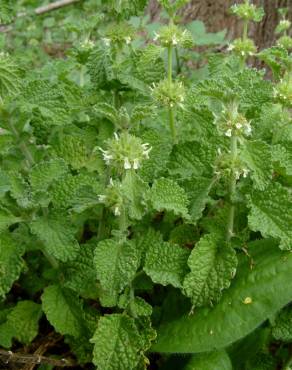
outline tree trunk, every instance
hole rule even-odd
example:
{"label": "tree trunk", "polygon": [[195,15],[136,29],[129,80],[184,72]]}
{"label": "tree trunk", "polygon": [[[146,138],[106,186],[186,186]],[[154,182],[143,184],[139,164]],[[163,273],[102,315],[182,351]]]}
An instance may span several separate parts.
{"label": "tree trunk", "polygon": [[[192,20],[202,20],[205,24],[209,32],[217,32],[226,29],[228,38],[232,39],[241,35],[242,31],[242,23],[238,21],[236,17],[232,15],[230,15],[228,11],[231,5],[242,1],[228,0],[193,0],[183,9],[182,14],[185,22],[188,22]],[[253,0],[253,3],[264,7],[265,11],[265,16],[261,23],[257,24],[253,24],[250,28],[250,35],[255,41],[257,45],[260,49],[273,45],[275,38],[274,31],[279,19],[277,9],[283,7],[287,7],[289,11],[288,19],[292,20],[292,0]],[[159,17],[160,8],[156,0],[151,0],[150,7],[150,13],[153,19],[158,19]]]}

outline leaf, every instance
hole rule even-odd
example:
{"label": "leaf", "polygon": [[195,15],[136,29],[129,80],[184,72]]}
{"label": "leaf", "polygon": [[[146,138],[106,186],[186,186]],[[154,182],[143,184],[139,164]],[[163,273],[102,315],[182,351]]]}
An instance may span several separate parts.
{"label": "leaf", "polygon": [[188,260],[188,264],[191,271],[185,278],[183,284],[184,291],[187,296],[191,298],[194,307],[198,307],[212,304],[218,302],[222,295],[222,291],[230,286],[231,280],[234,277],[237,265],[236,253],[234,249],[227,245],[219,238],[211,234],[203,236],[200,240],[194,247]]}
{"label": "leaf", "polygon": [[84,334],[84,313],[82,308],[82,304],[77,294],[70,290],[57,285],[51,285],[44,289],[44,292],[41,297],[43,310],[48,320],[55,330],[63,335],[69,335],[77,338]]}
{"label": "leaf", "polygon": [[272,154],[273,162],[276,162],[276,169],[284,169],[284,173],[288,176],[292,176],[292,143],[288,142],[284,143],[282,143],[278,145],[274,145],[272,148]]}
{"label": "leaf", "polygon": [[91,298],[93,299],[97,297],[97,291],[96,272],[95,267],[93,261],[94,256],[95,242],[90,242],[88,243],[80,245],[80,249],[77,255],[75,260],[66,263],[65,274],[65,287],[69,288],[85,298]]}
{"label": "leaf", "polygon": [[141,220],[146,210],[146,204],[144,198],[148,190],[148,186],[146,182],[145,182],[135,173],[131,171],[127,171],[127,172],[121,186],[121,191],[124,196],[124,201],[126,205],[127,210],[131,219]]}
{"label": "leaf", "polygon": [[108,103],[102,102],[97,104],[94,107],[94,113],[95,113],[103,117],[104,117],[114,124],[117,128],[119,121],[119,115],[117,109]]}
{"label": "leaf", "polygon": [[170,179],[164,178],[160,178],[154,182],[150,192],[150,200],[152,205],[155,210],[160,211],[166,210],[167,211],[172,211],[176,215],[189,219],[188,210],[187,208],[189,203],[187,196],[183,188],[182,188],[174,181]]}
{"label": "leaf", "polygon": [[287,307],[282,310],[277,317],[274,324],[272,326],[272,334],[275,339],[278,340],[286,342],[291,342],[292,340],[292,311],[291,307]]}
{"label": "leaf", "polygon": [[257,191],[253,192],[249,200],[249,207],[251,210],[248,217],[249,227],[254,231],[260,231],[265,238],[270,236],[281,240],[280,244],[280,248],[290,250],[292,247],[292,202],[290,192],[278,183],[272,183],[266,188],[265,192]]}
{"label": "leaf", "polygon": [[22,93],[22,97],[23,101],[22,105],[22,109],[27,112],[32,112],[36,111],[41,114],[41,115],[47,124],[61,126],[66,125],[71,122],[70,117],[70,111],[65,99],[63,95],[62,89],[59,89],[58,86],[51,83],[48,81],[38,80],[29,82],[28,84]]}
{"label": "leaf", "polygon": [[31,301],[19,301],[15,307],[11,310],[7,317],[7,320],[4,324],[0,325],[0,333],[4,332],[6,337],[2,339],[2,335],[0,334],[0,345],[3,345],[5,347],[11,347],[12,341],[13,338],[17,339],[20,343],[24,344],[28,344],[34,340],[38,333],[39,329],[38,322],[42,315],[41,305],[35,303]]}
{"label": "leaf", "polygon": [[246,257],[242,259],[235,278],[232,283],[230,288],[224,292],[221,301],[212,308],[197,308],[193,315],[186,314],[169,322],[163,322],[158,331],[158,339],[152,350],[156,352],[175,353],[195,353],[221,349],[244,337],[292,300],[292,287],[290,283],[292,276],[292,254],[279,250],[274,240],[261,240],[249,244],[248,251],[254,261],[254,268],[250,270],[250,260]]}
{"label": "leaf", "polygon": [[124,314],[112,314],[100,318],[97,329],[91,341],[94,345],[95,343],[93,355],[93,363],[99,368],[103,370],[135,370],[141,358],[141,351],[143,347],[143,342],[136,327],[134,319]]}
{"label": "leaf", "polygon": [[30,183],[34,191],[46,191],[50,186],[50,185],[56,181],[65,174],[67,173],[68,169],[66,164],[63,159],[51,159],[51,160],[38,163],[38,164],[33,167],[29,177],[30,177]]}
{"label": "leaf", "polygon": [[31,222],[30,225],[31,232],[39,238],[44,244],[44,246],[48,253],[63,262],[69,261],[75,259],[77,255],[79,249],[79,245],[74,235],[75,233],[75,228],[67,216],[61,213],[51,213],[47,216],[42,216]]}
{"label": "leaf", "polygon": [[189,141],[176,145],[173,150],[170,157],[169,164],[169,171],[171,175],[175,176],[179,176],[183,178],[188,178],[194,176],[199,176],[212,175],[213,171],[212,165],[214,162],[216,153],[212,145],[207,145],[200,143],[196,141]]}
{"label": "leaf", "polygon": [[271,150],[268,144],[264,142],[258,140],[256,141],[246,141],[242,147],[240,155],[242,159],[251,171],[251,177],[254,183],[255,188],[260,190],[264,190],[269,184],[272,178],[272,165]]}
{"label": "leaf", "polygon": [[[20,69],[10,56],[4,53],[1,53],[0,58],[0,97],[3,101],[7,96],[16,94],[20,90],[21,84],[21,77],[22,73]],[[1,9],[0,20],[4,8],[0,7]],[[2,5],[3,0],[1,0],[0,5]]]}
{"label": "leaf", "polygon": [[182,287],[183,279],[188,270],[187,267],[187,260],[189,255],[189,251],[180,247],[177,245],[168,243],[158,239],[154,240],[149,244],[148,249],[146,253],[145,264],[143,268],[146,273],[154,282],[165,286],[169,284],[179,288]]}
{"label": "leaf", "polygon": [[134,243],[127,241],[117,241],[110,239],[99,242],[95,250],[94,263],[97,273],[97,277],[103,289],[110,294],[114,296],[122,291],[133,279],[139,264],[139,255]]}
{"label": "leaf", "polygon": [[206,205],[210,201],[209,193],[213,185],[214,180],[209,178],[200,177],[191,178],[191,179],[183,181],[183,186],[188,196],[190,202],[189,211],[192,221],[194,222],[201,218]]}
{"label": "leaf", "polygon": [[0,207],[0,232],[4,231],[5,230],[10,226],[23,220],[19,217],[14,216],[9,210]]}
{"label": "leaf", "polygon": [[15,242],[12,238],[10,234],[2,233],[0,236],[0,298],[3,298],[10,289],[13,283],[19,278],[21,271],[23,267],[23,261],[22,256],[24,253],[24,246]]}
{"label": "leaf", "polygon": [[227,353],[224,351],[219,351],[215,352],[205,353],[201,354],[192,356],[191,360],[188,363],[184,370],[231,370],[233,369],[232,364]]}

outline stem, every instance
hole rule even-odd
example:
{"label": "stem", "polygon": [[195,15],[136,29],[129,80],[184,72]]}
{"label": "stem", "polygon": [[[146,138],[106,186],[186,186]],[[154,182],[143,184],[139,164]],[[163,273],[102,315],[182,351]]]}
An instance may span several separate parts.
{"label": "stem", "polygon": [[85,66],[83,65],[81,65],[79,79],[79,84],[81,88],[83,88],[85,84]]}
{"label": "stem", "polygon": [[174,46],[170,45],[168,47],[168,81],[170,85],[172,82],[172,72],[173,60],[172,56],[173,58],[173,47]]}
{"label": "stem", "polygon": [[244,20],[243,31],[243,41],[246,41],[248,37],[248,20]]}
{"label": "stem", "polygon": [[180,58],[179,56],[178,49],[176,46],[175,51],[176,60],[177,70],[177,74],[178,76],[181,72]]}
{"label": "stem", "polygon": [[228,217],[227,228],[227,234],[226,239],[228,243],[229,243],[234,233],[234,226],[235,206],[233,202],[233,201],[236,191],[236,177],[234,171],[234,164],[237,157],[237,137],[232,135],[231,140],[231,155],[232,163],[231,176],[229,184],[229,200],[231,205],[230,208]]}
{"label": "stem", "polygon": [[[175,123],[175,116],[173,107],[170,104],[169,109],[169,124],[172,136],[173,142],[176,143],[176,136],[177,138]],[[168,78],[169,88],[171,88],[172,81],[172,77],[173,57],[173,47],[174,46],[170,45],[168,47]]]}

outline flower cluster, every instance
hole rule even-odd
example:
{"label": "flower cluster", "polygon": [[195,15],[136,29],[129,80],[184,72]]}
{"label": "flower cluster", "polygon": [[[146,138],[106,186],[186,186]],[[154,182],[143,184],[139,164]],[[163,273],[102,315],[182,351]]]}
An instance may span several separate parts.
{"label": "flower cluster", "polygon": [[287,107],[292,107],[292,85],[289,78],[283,80],[281,80],[274,89],[274,97],[276,100],[278,102]]}
{"label": "flower cluster", "polygon": [[241,135],[247,136],[251,135],[252,129],[249,121],[241,114],[237,112],[236,113],[224,108],[219,115],[214,115],[215,117],[214,123],[215,123],[218,129],[219,133],[228,137],[235,136],[243,136]]}
{"label": "flower cluster", "polygon": [[190,32],[186,30],[182,30],[174,24],[170,24],[170,25],[162,27],[159,32],[158,34],[155,34],[154,41],[159,41],[162,46],[164,47],[175,46],[179,45],[185,48],[189,48],[193,46],[193,40],[192,36]]}
{"label": "flower cluster", "polygon": [[245,2],[241,4],[237,4],[233,5],[230,9],[232,14],[233,14],[244,20],[249,21],[260,22],[262,19],[264,15],[264,11],[262,7],[257,7],[253,4],[250,4],[248,0],[245,1]]}
{"label": "flower cluster", "polygon": [[153,87],[151,89],[153,98],[157,101],[163,106],[172,107],[178,106],[183,107],[183,103],[185,99],[185,88],[182,82],[178,81],[174,81],[170,82],[167,80],[161,80],[157,85],[153,83]]}
{"label": "flower cluster", "polygon": [[233,51],[236,54],[242,57],[248,57],[253,55],[256,53],[257,49],[252,39],[245,39],[245,40],[238,38],[240,39],[235,39],[232,44],[229,45],[228,49],[229,51]]}
{"label": "flower cluster", "polygon": [[118,181],[113,181],[111,178],[108,186],[105,190],[104,194],[100,195],[99,195],[98,199],[100,203],[102,203],[108,208],[112,211],[115,216],[120,216],[121,214],[121,210],[123,206],[123,197],[121,189],[122,184]]}
{"label": "flower cluster", "polygon": [[282,33],[288,30],[291,26],[291,22],[289,20],[285,19],[283,19],[283,21],[282,19],[276,28],[275,32],[278,34]]}
{"label": "flower cluster", "polygon": [[125,44],[129,45],[135,37],[135,30],[132,26],[127,23],[123,22],[124,23],[114,25],[107,31],[105,37],[104,36],[103,40],[108,47],[111,43],[116,44],[121,44],[119,45]]}
{"label": "flower cluster", "polygon": [[285,36],[280,37],[277,42],[277,45],[289,51],[292,50],[292,37],[288,36],[283,35]]}
{"label": "flower cluster", "polygon": [[235,176],[236,180],[238,180],[242,177],[247,178],[250,172],[250,170],[246,167],[245,163],[242,162],[238,156],[234,164],[233,160],[232,160],[230,152],[226,153],[222,153],[220,148],[218,148],[218,155],[217,160],[215,166],[215,172],[214,172],[217,176],[228,177],[231,175]]}
{"label": "flower cluster", "polygon": [[130,134],[126,132],[119,136],[115,132],[114,138],[107,141],[107,150],[100,148],[98,149],[102,152],[103,158],[107,165],[111,165],[118,170],[128,170],[132,169],[137,170],[141,166],[141,162],[145,159],[149,159],[149,154],[152,149],[147,142],[143,144],[141,139]]}

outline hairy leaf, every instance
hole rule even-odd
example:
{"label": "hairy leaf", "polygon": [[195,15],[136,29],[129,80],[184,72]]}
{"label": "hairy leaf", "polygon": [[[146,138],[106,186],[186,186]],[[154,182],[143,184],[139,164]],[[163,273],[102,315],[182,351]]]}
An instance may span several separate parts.
{"label": "hairy leaf", "polygon": [[195,246],[191,253],[188,262],[191,271],[185,278],[183,284],[184,290],[186,295],[191,298],[194,307],[198,307],[215,303],[219,300],[222,294],[222,291],[230,286],[231,280],[234,277],[237,265],[237,260],[235,251],[229,246],[225,245],[225,242],[213,235],[205,235]]}
{"label": "hairy leaf", "polygon": [[290,250],[292,247],[292,204],[291,195],[289,191],[278,183],[273,183],[268,186],[264,192],[258,191],[253,192],[250,198],[249,205],[251,209],[248,219],[250,228],[255,231],[260,231],[264,237],[270,236],[281,240],[280,244],[280,248]]}
{"label": "hairy leaf", "polygon": [[79,245],[74,235],[75,233],[75,228],[70,221],[68,217],[61,213],[52,213],[47,216],[42,216],[35,220],[31,222],[30,226],[31,232],[35,235],[42,241],[47,252],[56,258],[64,262],[72,260],[76,258],[79,249]]}
{"label": "hairy leaf", "polygon": [[144,270],[151,278],[154,282],[162,285],[166,285],[170,284],[178,288],[182,287],[182,282],[184,277],[187,272],[187,259],[189,255],[189,251],[180,247],[177,245],[168,243],[158,239],[152,241],[148,248],[146,255],[145,261]]}

